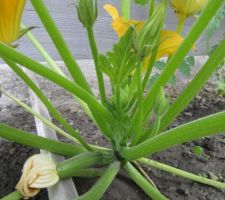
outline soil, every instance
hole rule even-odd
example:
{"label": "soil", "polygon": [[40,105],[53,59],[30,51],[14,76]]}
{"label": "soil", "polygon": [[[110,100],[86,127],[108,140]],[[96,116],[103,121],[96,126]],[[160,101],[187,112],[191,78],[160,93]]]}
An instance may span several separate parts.
{"label": "soil", "polygon": [[[209,177],[213,179],[225,182],[225,135],[219,135],[212,137],[206,137],[196,141],[186,143],[154,155],[153,159],[187,171]],[[193,182],[161,171],[146,167],[145,169],[160,191],[172,200],[225,200],[225,192],[217,189]],[[0,198],[13,191],[15,186],[19,179],[21,174],[21,169],[25,160],[30,156],[38,152],[38,150],[27,147],[11,142],[2,140],[0,144]],[[174,127],[178,125],[225,109],[225,99],[217,96],[210,88],[205,88],[171,126]],[[145,200],[149,199],[132,181],[120,174],[114,181],[102,199],[105,200]],[[66,110],[64,106],[58,108],[68,120],[81,131],[83,136],[86,137],[89,142],[93,143],[106,144],[106,142],[89,119],[79,110],[74,108],[71,104]],[[32,116],[26,113],[19,106],[8,106],[1,109],[0,121],[21,129],[35,133],[35,124]],[[83,194],[92,186],[96,179],[75,178],[74,180],[79,194]],[[39,195],[33,198],[37,200],[48,200],[47,193],[44,189]],[[203,150],[202,155],[198,156],[192,151],[195,146],[200,146]]]}

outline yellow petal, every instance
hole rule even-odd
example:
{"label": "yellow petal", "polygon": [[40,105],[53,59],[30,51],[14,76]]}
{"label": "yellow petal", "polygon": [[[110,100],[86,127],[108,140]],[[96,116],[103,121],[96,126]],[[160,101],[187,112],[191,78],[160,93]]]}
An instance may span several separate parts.
{"label": "yellow petal", "polygon": [[113,20],[115,20],[120,17],[119,14],[118,10],[113,6],[109,4],[105,4],[104,7],[104,8],[111,16]]}
{"label": "yellow petal", "polygon": [[161,34],[160,42],[161,40],[161,42],[159,46],[156,59],[158,59],[165,56],[170,56],[174,54],[179,47],[183,41],[183,37],[176,32],[167,30],[163,30]]}
{"label": "yellow petal", "polygon": [[104,9],[109,13],[113,20],[112,24],[113,30],[117,33],[119,37],[122,37],[126,32],[129,28],[131,26],[135,26],[139,31],[143,26],[144,22],[142,21],[130,20],[126,20],[124,17],[120,16],[118,10],[113,6],[109,4],[105,4],[107,5],[104,5]]}
{"label": "yellow petal", "polygon": [[113,30],[117,33],[119,37],[121,37],[125,34],[128,29],[130,25],[128,24],[124,18],[118,18],[114,20],[113,20],[112,24]]}
{"label": "yellow petal", "polygon": [[19,29],[22,12],[24,8],[26,0],[0,0],[0,42],[3,42],[9,44],[15,40],[16,40],[19,34]]}
{"label": "yellow petal", "polygon": [[[177,50],[183,41],[183,40],[182,36],[177,33],[178,32],[167,30],[163,30],[160,37],[160,44],[158,48],[158,51],[156,56],[156,60],[160,59],[161,58],[166,56],[170,56],[174,54]],[[147,57],[144,62],[144,69],[147,69],[148,66],[150,61],[151,55]]]}
{"label": "yellow petal", "polygon": [[54,185],[59,181],[59,177],[57,173],[56,166],[56,165],[49,156],[45,155],[38,154],[29,158],[25,163],[22,172],[23,172],[20,180],[16,187],[17,190],[23,195],[24,199],[27,199],[34,196],[39,192],[41,188],[44,188],[49,187]]}

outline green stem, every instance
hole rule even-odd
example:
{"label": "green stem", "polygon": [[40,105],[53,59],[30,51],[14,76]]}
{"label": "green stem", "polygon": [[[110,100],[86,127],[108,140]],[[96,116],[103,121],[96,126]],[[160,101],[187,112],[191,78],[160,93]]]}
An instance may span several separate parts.
{"label": "green stem", "polygon": [[154,183],[148,175],[144,170],[140,164],[136,161],[132,161],[132,164],[135,166],[145,179],[157,189],[156,185]]}
{"label": "green stem", "polygon": [[[144,93],[148,82],[152,72],[156,59],[158,50],[158,46],[153,50],[152,54],[149,59],[149,62],[146,73],[145,73],[143,82],[142,83],[142,87],[143,93]],[[133,133],[137,125],[135,124],[139,121],[137,119],[136,109],[137,108],[133,109],[134,116],[133,114],[131,126],[128,132],[128,135],[131,135],[132,131]],[[143,118],[144,125],[145,124],[149,121],[149,117],[144,120]],[[149,116],[151,115],[151,111],[149,111]],[[145,61],[147,60],[143,61],[143,63],[147,62]],[[132,95],[134,96],[138,95],[136,94]]]}
{"label": "green stem", "polygon": [[36,148],[45,150],[54,153],[61,155],[68,156],[73,156],[77,154],[82,153],[86,151],[81,145],[72,144],[68,144],[49,139],[35,135],[34,134],[25,132],[18,129],[13,128],[4,124],[0,124],[0,137],[20,144]]}
{"label": "green stem", "polygon": [[16,191],[13,192],[6,196],[0,199],[1,200],[19,200],[23,198],[23,197],[20,192]]}
{"label": "green stem", "polygon": [[[173,56],[172,56],[167,65],[157,80],[153,85],[150,91],[147,95],[144,101],[144,112],[145,112],[144,116],[148,116],[149,111],[152,107],[158,90],[160,87],[164,87],[176,70],[179,67],[182,62],[184,58],[193,46],[196,41],[207,26],[209,22],[214,16],[219,8],[223,4],[224,0],[219,0],[217,1],[210,1],[207,7],[202,13],[183,42],[182,44]],[[134,118],[135,122],[136,118]]]}
{"label": "green stem", "polygon": [[181,19],[178,20],[177,31],[176,29],[177,33],[182,34],[183,28],[184,28],[185,20],[179,20]]}
{"label": "green stem", "polygon": [[113,180],[118,173],[120,168],[120,163],[116,161],[109,165],[109,166],[104,172],[100,178],[95,184],[88,192],[77,198],[75,199],[78,200],[100,200],[105,192],[106,191]]}
{"label": "green stem", "polygon": [[149,13],[149,17],[151,17],[154,11],[155,7],[155,0],[151,0],[150,2]]}
{"label": "green stem", "polygon": [[215,187],[221,189],[225,189],[225,183],[220,182],[209,179],[204,177],[198,176],[188,172],[178,169],[156,161],[144,158],[138,160],[139,163],[147,165],[151,167],[152,167],[168,172],[172,174],[186,178],[194,181]]}
{"label": "green stem", "polygon": [[[66,78],[66,77],[64,74],[57,65],[56,65],[51,57],[45,50],[39,42],[33,35],[30,31],[29,33],[27,33],[28,38],[30,39],[33,44],[44,58],[45,58],[49,65],[49,67],[55,71],[59,72],[58,73]],[[96,112],[92,109],[90,112],[90,109],[85,102],[76,96],[74,94],[74,98],[78,101],[85,112],[97,125],[103,132],[104,133],[110,132],[109,128],[103,123],[102,122],[102,117]]]}
{"label": "green stem", "polygon": [[[111,138],[111,136],[112,132],[109,126],[110,126],[117,123],[116,120],[110,111],[106,108],[92,95],[75,83],[69,80],[55,72],[45,67],[41,64],[28,57],[24,55],[4,44],[0,42],[0,55],[3,57],[11,60],[22,65],[23,66],[40,75],[57,84],[79,98],[87,104],[91,110],[94,116],[95,113],[98,117],[96,120],[98,124],[102,129],[104,134],[109,138]],[[103,116],[106,120],[102,120]]]}
{"label": "green stem", "polygon": [[[26,33],[27,38],[31,41],[33,45],[39,52],[42,56],[47,62],[48,64],[53,70],[61,75],[65,75],[64,74],[61,70],[57,65],[50,55],[48,53],[36,38],[31,32],[32,31],[30,31]],[[28,28],[23,24],[21,24],[21,28],[24,29]]]}
{"label": "green stem", "polygon": [[150,58],[149,64],[148,65],[147,70],[145,74],[144,79],[142,84],[143,90],[144,91],[146,87],[151,74],[153,68],[155,63],[158,49],[158,47],[152,54]]}
{"label": "green stem", "polygon": [[133,147],[126,147],[120,151],[121,156],[128,160],[134,160],[146,156],[150,155],[154,153],[162,151],[174,146],[180,144],[200,138],[206,136],[213,135],[221,133],[225,131],[225,112],[221,112],[216,114],[215,114],[196,120],[185,124],[170,130],[164,132],[137,145]]}
{"label": "green stem", "polygon": [[58,164],[57,169],[58,174],[61,180],[72,176],[76,170],[78,170],[90,167],[94,165],[94,164],[98,164],[102,163],[103,159],[103,155],[99,153],[95,152],[86,152],[88,153],[83,153],[79,155],[73,157]]}
{"label": "green stem", "polygon": [[127,20],[131,19],[130,18],[130,5],[131,7],[130,3],[131,4],[130,0],[121,0],[121,2],[122,16]]}
{"label": "green stem", "polygon": [[122,104],[121,99],[121,90],[119,81],[117,80],[116,82],[115,89],[116,105],[117,115],[118,115],[117,117],[119,121],[120,122],[122,118],[122,106],[121,102]]}
{"label": "green stem", "polygon": [[78,169],[74,171],[70,174],[71,177],[75,177],[90,178],[98,177],[102,176],[103,172],[104,172],[105,168],[89,168],[85,169]]}
{"label": "green stem", "polygon": [[56,25],[50,14],[43,1],[44,0],[31,0],[31,2],[37,13],[42,22],[51,38],[59,53],[62,59],[65,63],[71,75],[76,83],[85,90],[89,93],[93,95],[90,87],[73,56],[66,43],[64,39]]}
{"label": "green stem", "polygon": [[142,133],[143,117],[143,95],[142,78],[142,72],[143,62],[140,62],[139,66],[138,64],[137,67],[136,73],[137,77],[137,102],[138,106],[137,108],[138,116],[137,118],[138,122],[136,124],[135,131],[134,129],[133,136],[132,145],[136,144],[136,143],[139,139],[140,138]]}
{"label": "green stem", "polygon": [[[59,133],[71,140],[77,142],[77,139],[86,149],[91,150],[90,146],[86,143],[86,142],[80,135],[77,131],[76,132],[61,115],[53,105],[39,88],[23,71],[22,69],[13,62],[7,59],[2,58],[4,59],[4,60],[13,70],[31,89],[43,103],[56,120],[61,123],[72,136],[71,136],[60,129],[54,125],[54,129]],[[49,126],[50,124],[51,128],[53,124],[41,116],[40,116],[36,113],[30,108],[16,98],[11,97],[13,96],[5,92],[7,96],[15,101],[19,104],[29,112],[36,116]]]}
{"label": "green stem", "polygon": [[[207,26],[209,22],[214,16],[218,10],[225,0],[220,0],[216,1],[210,1],[207,7],[206,8],[192,27],[191,31],[189,33],[181,45],[176,52],[171,58],[167,64],[165,68],[159,77],[155,82],[146,96],[144,100],[144,121],[148,120],[149,114],[149,113],[152,109],[156,96],[160,87],[164,87],[173,75],[176,70],[180,65],[182,62],[184,58],[193,46],[196,41]],[[131,125],[132,123],[131,132],[134,127],[135,123],[138,119],[138,115],[136,111],[132,120]]]}
{"label": "green stem", "polygon": [[98,81],[99,91],[100,96],[101,100],[101,101],[104,105],[106,102],[106,98],[104,82],[103,74],[100,68],[99,63],[99,55],[95,39],[93,29],[92,27],[88,27],[87,30],[89,41],[89,42],[91,49],[93,58],[95,65],[96,72]]}
{"label": "green stem", "polygon": [[127,164],[123,166],[123,167],[128,175],[148,196],[154,200],[169,200],[162,194],[150,183],[139,173],[131,163],[127,162]]}
{"label": "green stem", "polygon": [[[47,62],[50,68],[53,70],[66,78],[66,76],[55,62],[53,59],[44,48],[37,39],[32,33],[30,30],[26,35],[30,41],[31,41],[34,46],[39,52]],[[95,122],[97,122],[96,121],[93,116],[93,115],[85,102],[80,99],[74,95],[73,95],[74,97],[79,103],[86,114]],[[26,26],[22,25],[23,28],[26,28],[24,27]]]}
{"label": "green stem", "polygon": [[79,143],[79,141],[75,138],[70,135],[61,129],[59,128],[51,122],[39,114],[32,110],[32,108],[31,108],[14,96],[5,91],[0,88],[0,91],[5,95],[23,108],[28,112],[30,113],[37,118],[46,125],[54,130],[61,135],[70,140],[74,142],[75,143]]}
{"label": "green stem", "polygon": [[161,123],[161,116],[156,116],[156,117],[155,121],[153,125],[152,132],[150,132],[150,135],[149,133],[148,138],[150,138],[156,136],[158,134],[160,125]]}
{"label": "green stem", "polygon": [[221,63],[223,60],[225,56],[225,40],[223,40],[213,52],[209,59],[208,60],[202,68],[197,74],[194,78],[178,97],[170,107],[168,111],[162,119],[160,127],[160,131],[164,130],[185,108],[194,97],[201,89],[206,82]]}
{"label": "green stem", "polygon": [[124,139],[123,135],[124,137],[123,126],[123,114],[121,98],[121,86],[119,80],[118,81],[119,77],[116,81],[115,86],[115,92],[116,104],[115,102],[116,106],[116,110],[118,123],[118,129],[117,133],[119,134],[114,134],[114,139],[116,147],[115,146],[116,150],[120,146],[123,139]]}

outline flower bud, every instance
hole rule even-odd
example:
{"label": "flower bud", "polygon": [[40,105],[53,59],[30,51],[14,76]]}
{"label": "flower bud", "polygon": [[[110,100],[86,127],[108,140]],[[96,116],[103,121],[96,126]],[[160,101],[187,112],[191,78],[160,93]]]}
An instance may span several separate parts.
{"label": "flower bud", "polygon": [[45,155],[38,154],[29,158],[25,163],[22,172],[22,176],[18,184],[17,183],[16,189],[23,195],[24,199],[27,199],[34,196],[39,192],[41,188],[46,188],[54,185],[59,181],[59,177],[57,173],[56,166],[56,165],[49,156]]}
{"label": "flower bud", "polygon": [[172,5],[174,9],[177,14],[179,19],[182,21],[186,19],[186,18],[199,12],[207,5],[208,1],[209,0],[172,0]]}
{"label": "flower bud", "polygon": [[165,93],[162,87],[161,87],[157,97],[156,98],[154,109],[154,111],[157,115],[158,117],[162,117],[168,110],[169,107],[169,103],[165,95]]}
{"label": "flower bud", "polygon": [[166,7],[166,2],[160,4],[153,14],[152,17],[147,20],[144,25],[142,29],[137,33],[135,43],[134,45],[137,51],[139,56],[142,58],[147,57],[145,56],[149,55],[150,51],[154,49],[155,47],[159,42],[160,35],[163,27],[163,23]]}
{"label": "flower bud", "polygon": [[83,25],[84,27],[88,28],[93,26],[97,18],[98,13],[97,4],[97,0],[78,0],[77,9],[78,17],[80,21]]}
{"label": "flower bud", "polygon": [[7,43],[5,44],[10,44],[14,41],[18,39],[20,36],[20,24],[22,13],[23,12],[26,1],[24,0],[0,0],[0,42]]}

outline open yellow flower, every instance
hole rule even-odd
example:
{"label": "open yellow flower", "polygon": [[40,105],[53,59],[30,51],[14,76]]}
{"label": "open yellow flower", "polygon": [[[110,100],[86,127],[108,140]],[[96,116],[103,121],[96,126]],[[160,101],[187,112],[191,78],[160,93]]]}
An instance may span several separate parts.
{"label": "open yellow flower", "polygon": [[[163,30],[160,37],[160,45],[159,45],[156,57],[156,60],[158,60],[163,57],[170,56],[172,56],[177,50],[183,41],[183,39],[177,32],[168,30]],[[144,65],[145,70],[147,68],[150,61],[151,56],[148,56],[145,60]]]}
{"label": "open yellow flower", "polygon": [[186,18],[199,12],[207,5],[208,1],[209,0],[172,0],[172,5],[174,9],[178,16],[179,20],[184,21]]}
{"label": "open yellow flower", "polygon": [[113,20],[112,25],[112,26],[114,30],[118,35],[120,37],[122,37],[126,32],[130,26],[134,26],[138,29],[136,30],[140,30],[144,24],[144,22],[143,21],[131,20],[127,20],[122,16],[120,16],[118,10],[113,6],[109,4],[105,4],[107,5],[104,5],[104,9],[110,14]]}
{"label": "open yellow flower", "polygon": [[3,43],[9,44],[16,40],[19,36],[20,23],[22,14],[26,1],[24,0],[0,0],[0,42],[5,42]]}
{"label": "open yellow flower", "polygon": [[50,187],[54,185],[59,181],[59,177],[57,173],[56,166],[56,165],[49,156],[45,155],[38,154],[29,158],[25,163],[22,172],[22,176],[19,182],[16,187],[17,190],[23,195],[24,199],[27,199],[34,196],[39,192],[41,188],[45,188]]}
{"label": "open yellow flower", "polygon": [[[156,59],[159,59],[165,56],[170,56],[174,54],[183,41],[183,38],[177,32],[168,30],[163,30],[160,37],[160,45],[159,45],[157,54]],[[126,32],[130,26],[136,26],[138,31],[139,30],[143,27],[144,23],[143,21],[130,20],[126,21],[125,18],[120,16],[118,10],[114,7],[108,4],[107,3],[104,7],[107,12],[112,16],[113,21],[112,25],[114,30],[118,35],[120,37],[122,37]],[[150,59],[150,56],[148,56],[145,61],[145,65],[143,66],[147,67]]]}
{"label": "open yellow flower", "polygon": [[160,44],[158,50],[156,59],[159,59],[166,56],[170,56],[174,54],[183,41],[183,37],[181,35],[174,31],[167,30],[163,30],[160,37]]}

